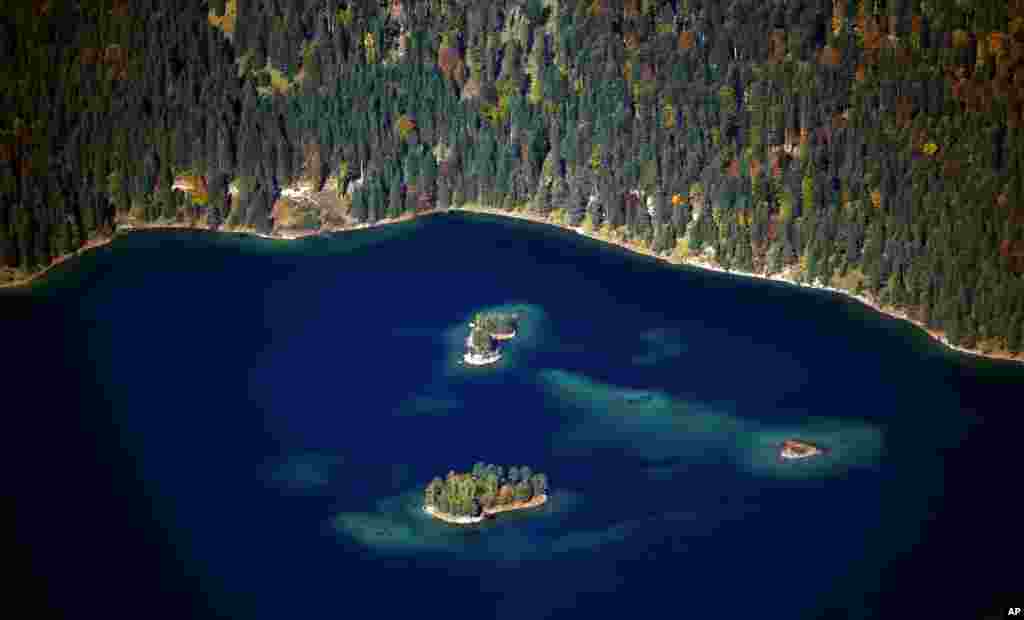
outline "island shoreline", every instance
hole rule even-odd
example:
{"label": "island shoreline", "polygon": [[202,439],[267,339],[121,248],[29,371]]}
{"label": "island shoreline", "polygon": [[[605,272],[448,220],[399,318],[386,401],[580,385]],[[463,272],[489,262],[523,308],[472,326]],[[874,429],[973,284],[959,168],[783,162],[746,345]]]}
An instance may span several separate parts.
{"label": "island shoreline", "polygon": [[524,502],[517,502],[504,506],[498,506],[488,509],[484,508],[480,516],[458,516],[443,512],[431,506],[427,505],[423,505],[423,511],[432,517],[450,524],[459,525],[468,525],[480,523],[497,514],[519,510],[523,510],[538,507],[544,505],[548,498],[547,494],[542,494]]}
{"label": "island shoreline", "polygon": [[302,234],[266,234],[253,231],[212,229],[200,226],[193,227],[163,224],[136,226],[119,226],[114,235],[94,238],[73,253],[55,260],[43,270],[28,277],[1,284],[0,289],[25,287],[45,275],[53,268],[71,258],[80,256],[96,248],[108,245],[119,233],[146,230],[170,230],[220,232],[243,235],[250,235],[273,240],[292,240],[377,227],[450,212],[475,213],[524,220],[555,227],[580,234],[595,240],[675,265],[687,266],[692,268],[781,283],[800,287],[827,291],[857,301],[880,314],[907,322],[922,330],[934,341],[951,350],[975,357],[1011,362],[1024,366],[1024,357],[1003,351],[989,353],[949,343],[942,331],[928,329],[921,321],[911,318],[903,310],[884,308],[867,297],[829,286],[797,282],[780,274],[768,275],[732,269],[728,270],[705,261],[693,259],[674,259],[626,242],[602,237],[586,231],[579,227],[572,227],[537,214],[503,210],[491,207],[476,206],[472,207],[450,207],[446,209],[435,208],[428,211],[349,226],[323,229]]}
{"label": "island shoreline", "polygon": [[473,366],[484,366],[496,363],[502,359],[501,353],[497,353],[490,357],[482,358],[476,356],[470,353],[465,353],[463,356],[464,363]]}
{"label": "island shoreline", "polygon": [[500,350],[497,350],[489,356],[478,355],[472,352],[471,341],[472,337],[470,334],[465,341],[467,349],[463,356],[464,363],[474,366],[484,366],[496,363],[501,360],[502,356]]}

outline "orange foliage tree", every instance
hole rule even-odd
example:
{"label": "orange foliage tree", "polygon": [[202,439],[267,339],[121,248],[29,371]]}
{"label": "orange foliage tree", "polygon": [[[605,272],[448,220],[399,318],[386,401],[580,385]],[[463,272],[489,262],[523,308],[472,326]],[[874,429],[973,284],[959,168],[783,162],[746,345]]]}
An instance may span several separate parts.
{"label": "orange foliage tree", "polygon": [[769,34],[769,62],[781,62],[784,58],[786,53],[785,36],[785,30],[781,29],[774,29]]}
{"label": "orange foliage tree", "polygon": [[680,50],[687,51],[694,47],[695,39],[694,35],[692,31],[684,31],[680,33],[678,43]]}
{"label": "orange foliage tree", "polygon": [[456,67],[461,63],[461,59],[457,50],[449,45],[443,44],[438,51],[438,66],[447,79],[452,79]]}
{"label": "orange foliage tree", "polygon": [[821,55],[821,64],[831,67],[838,67],[841,62],[841,54],[840,50],[832,46],[827,46],[823,48]]}
{"label": "orange foliage tree", "polygon": [[640,43],[640,39],[638,33],[631,31],[626,33],[623,37],[624,47],[628,50],[632,51],[638,48]]}

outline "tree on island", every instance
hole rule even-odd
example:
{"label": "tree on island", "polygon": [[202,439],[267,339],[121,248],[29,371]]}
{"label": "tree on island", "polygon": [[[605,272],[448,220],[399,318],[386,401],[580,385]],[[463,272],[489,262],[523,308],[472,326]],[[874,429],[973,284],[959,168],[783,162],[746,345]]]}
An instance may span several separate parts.
{"label": "tree on island", "polygon": [[496,349],[496,345],[490,333],[486,330],[474,327],[471,332],[469,345],[474,352],[487,354],[492,352]]}
{"label": "tree on island", "polygon": [[507,472],[500,466],[477,462],[469,473],[450,471],[445,479],[436,476],[427,486],[424,493],[425,505],[447,514],[458,516],[479,516],[483,510],[511,504],[528,502],[535,497],[547,494],[548,480],[544,473],[533,473],[529,467],[509,467]]}
{"label": "tree on island", "polygon": [[518,314],[495,313],[478,313],[474,319],[474,327],[481,329],[490,334],[512,334],[517,330],[518,324]]}

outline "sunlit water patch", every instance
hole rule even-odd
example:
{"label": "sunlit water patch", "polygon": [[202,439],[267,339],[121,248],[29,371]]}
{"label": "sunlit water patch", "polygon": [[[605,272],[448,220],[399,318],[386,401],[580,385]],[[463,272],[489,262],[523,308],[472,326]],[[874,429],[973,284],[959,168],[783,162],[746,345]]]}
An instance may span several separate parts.
{"label": "sunlit water patch", "polygon": [[460,409],[463,403],[457,396],[450,391],[442,387],[438,387],[414,394],[400,404],[396,410],[396,414],[402,416],[438,416],[450,414]]}
{"label": "sunlit water patch", "polygon": [[630,359],[634,365],[648,366],[669,362],[687,352],[687,346],[683,339],[682,330],[674,328],[656,328],[641,332],[640,337],[643,351]]}
{"label": "sunlit water patch", "polygon": [[[544,370],[539,375],[540,384],[566,406],[583,414],[574,416],[559,439],[556,449],[567,454],[586,454],[595,449],[611,447],[649,459],[665,459],[668,463],[649,467],[648,472],[653,479],[666,480],[696,461],[714,462],[726,459],[755,474],[784,478],[803,478],[840,475],[852,468],[869,468],[877,465],[883,450],[883,430],[869,424],[855,420],[807,416],[803,422],[777,425],[718,411],[704,404],[680,399],[660,391],[632,389],[601,383],[583,375],[562,370]],[[799,439],[827,449],[827,453],[803,460],[780,460],[778,451],[785,439]]]}
{"label": "sunlit water patch", "polygon": [[374,510],[366,512],[347,512],[336,515],[330,523],[337,534],[381,554],[407,555],[422,551],[447,552],[464,559],[512,562],[536,558],[572,548],[595,547],[611,539],[602,531],[573,533],[567,529],[568,522],[583,500],[579,494],[570,490],[554,490],[545,504],[535,509],[500,514],[494,519],[472,525],[452,525],[433,518],[423,511],[423,489],[416,488],[395,496],[378,501]]}
{"label": "sunlit water patch", "polygon": [[601,383],[583,375],[562,370],[543,370],[538,376],[541,386],[558,400],[569,411],[575,410],[583,415],[568,414],[566,429],[558,439],[555,449],[564,454],[586,454],[595,448],[610,447],[646,458],[660,459],[685,456],[696,459],[709,457],[715,451],[720,452],[731,442],[734,435],[742,431],[743,421],[733,416],[714,412],[699,403],[680,401],[661,391],[631,389]]}
{"label": "sunlit water patch", "polygon": [[306,453],[287,457],[282,460],[271,464],[267,483],[272,487],[283,491],[301,493],[316,493],[325,492],[337,470],[343,465],[344,459],[340,456],[315,453]]}

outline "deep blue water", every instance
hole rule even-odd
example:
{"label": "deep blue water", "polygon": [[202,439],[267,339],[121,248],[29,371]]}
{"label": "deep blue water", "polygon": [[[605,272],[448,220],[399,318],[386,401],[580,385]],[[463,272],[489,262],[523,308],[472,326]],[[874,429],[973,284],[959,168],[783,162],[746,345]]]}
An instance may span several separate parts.
{"label": "deep blue water", "polygon": [[[16,504],[16,560],[23,569],[25,597],[69,615],[277,618],[425,615],[524,618],[666,613],[705,618],[976,617],[1011,604],[1022,588],[1019,438],[1022,427],[1024,367],[955,355],[910,326],[829,294],[670,266],[558,230],[516,221],[448,215],[323,239],[288,242],[189,232],[134,233],[75,261],[28,290],[0,292],[4,320],[8,478]],[[511,514],[478,528],[455,528],[427,519],[416,509],[421,487],[435,475],[470,467],[477,459],[547,472],[554,490],[551,502],[534,514]],[[524,329],[496,368],[468,369],[456,363],[467,320],[478,309],[510,305],[525,314]],[[833,452],[815,463],[776,463],[773,448],[790,435],[820,441]]]}

